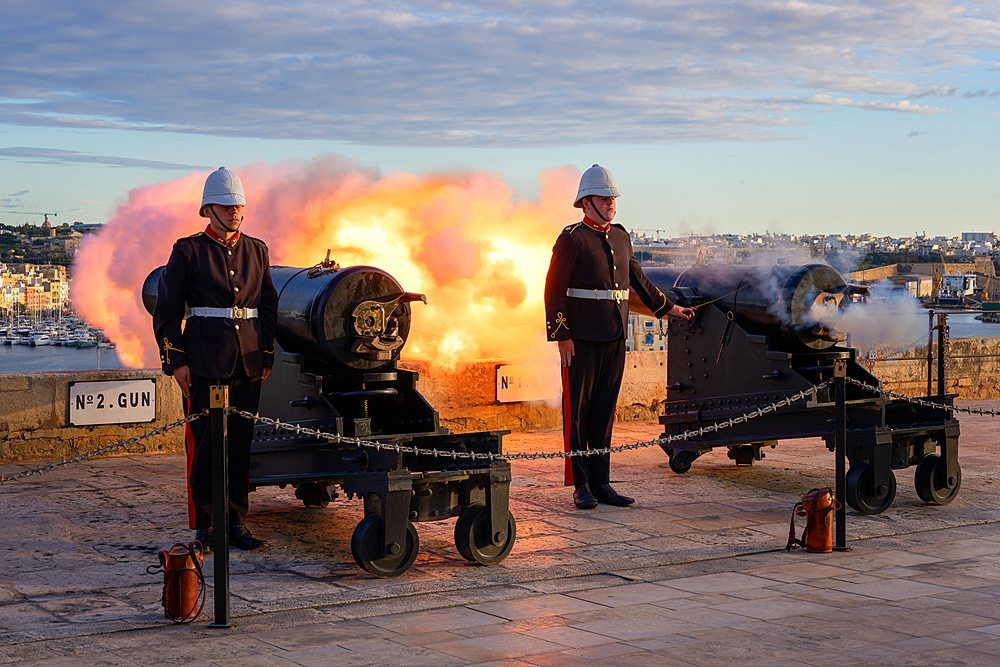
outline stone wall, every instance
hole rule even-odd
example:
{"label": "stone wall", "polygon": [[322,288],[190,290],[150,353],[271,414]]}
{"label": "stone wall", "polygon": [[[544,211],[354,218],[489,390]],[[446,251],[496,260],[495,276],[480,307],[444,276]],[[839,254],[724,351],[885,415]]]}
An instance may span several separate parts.
{"label": "stone wall", "polygon": [[[1000,338],[961,338],[950,341],[946,363],[947,393],[954,393],[963,399],[986,399],[1000,397]],[[927,369],[926,346],[906,353],[892,355],[888,361],[875,360],[864,364],[879,378],[886,390],[913,396],[927,394]],[[933,363],[935,372],[932,378],[932,393],[937,393],[936,356]],[[911,360],[897,360],[900,356]]]}
{"label": "stone wall", "polygon": [[[147,370],[0,374],[0,462],[61,458],[75,456],[143,433],[178,419],[183,414],[179,391],[174,381],[154,369]],[[450,372],[421,363],[405,362],[402,366],[419,372],[418,389],[439,412],[442,424],[454,432],[506,429],[515,430],[557,428],[561,426],[561,409],[559,401],[523,403],[500,403],[496,401],[496,370],[501,362],[493,360],[474,363]],[[69,382],[153,377],[156,381],[157,409],[155,422],[151,424],[76,427],[68,425]],[[996,398],[1000,393],[1000,338],[956,339],[950,345],[947,391],[966,399]],[[661,351],[628,352],[624,380],[616,414],[618,421],[654,421],[661,412],[666,397],[666,353]],[[925,395],[927,383],[926,349],[921,349],[889,359],[864,362],[887,390],[908,395]],[[180,428],[129,446],[117,453],[147,453],[183,451],[183,432]]]}
{"label": "stone wall", "polygon": [[[0,374],[0,462],[41,459],[70,458],[142,434],[180,418],[182,413],[180,392],[173,380],[157,370],[119,370]],[[69,422],[69,385],[73,382],[143,379],[156,379],[156,421],[152,423],[103,426],[72,426]],[[183,451],[183,428],[179,428],[120,449],[118,453],[150,453],[170,451]]]}

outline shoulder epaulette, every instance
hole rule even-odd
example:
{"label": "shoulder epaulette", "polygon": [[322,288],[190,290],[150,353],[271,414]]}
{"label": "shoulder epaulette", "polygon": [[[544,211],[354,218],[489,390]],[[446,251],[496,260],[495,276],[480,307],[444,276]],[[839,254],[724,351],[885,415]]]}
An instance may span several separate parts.
{"label": "shoulder epaulette", "polygon": [[242,237],[256,241],[266,246],[266,242],[259,238],[251,236],[251,235],[241,232]]}
{"label": "shoulder epaulette", "polygon": [[584,224],[581,222],[577,222],[570,225],[569,225],[563,229],[563,232],[570,233],[571,233],[577,228]]}
{"label": "shoulder epaulette", "polygon": [[189,236],[180,238],[175,242],[180,242],[188,239],[192,239],[197,238],[204,235],[204,231],[201,231],[196,233]]}

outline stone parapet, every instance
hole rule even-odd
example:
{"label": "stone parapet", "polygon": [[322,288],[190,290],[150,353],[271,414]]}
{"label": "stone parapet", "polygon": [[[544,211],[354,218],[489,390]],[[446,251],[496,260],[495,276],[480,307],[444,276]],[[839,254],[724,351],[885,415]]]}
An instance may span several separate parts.
{"label": "stone parapet", "polygon": [[[142,434],[180,418],[183,413],[179,389],[173,380],[156,369],[140,370],[118,370],[0,374],[0,462],[73,457]],[[69,419],[69,386],[74,382],[145,379],[155,379],[156,395],[156,419],[153,423],[86,426],[72,426]],[[184,451],[183,428],[177,428],[165,434],[149,438],[120,449],[117,453],[151,453]]]}

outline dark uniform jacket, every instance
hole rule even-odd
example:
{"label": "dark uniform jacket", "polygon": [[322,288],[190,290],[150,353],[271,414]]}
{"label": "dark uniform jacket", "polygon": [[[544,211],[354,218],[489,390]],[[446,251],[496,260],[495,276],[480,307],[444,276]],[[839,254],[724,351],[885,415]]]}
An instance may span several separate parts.
{"label": "dark uniform jacket", "polygon": [[587,218],[565,228],[557,239],[554,247],[546,280],[544,296],[546,313],[547,341],[573,340],[608,341],[625,337],[627,330],[628,304],[627,293],[621,302],[567,297],[567,288],[581,288],[591,290],[632,290],[656,317],[663,317],[674,305],[644,274],[633,254],[630,235],[622,225],[611,223],[604,232],[596,223]]}
{"label": "dark uniform jacket", "polygon": [[[263,367],[273,367],[277,308],[277,294],[271,279],[267,245],[261,240],[239,233],[227,242],[205,232],[178,240],[160,277],[153,317],[153,326],[160,352],[163,371],[171,376],[176,368],[188,365],[192,374],[215,379],[229,378],[233,374],[240,357],[248,377],[259,377]],[[186,304],[191,307],[258,308],[258,318],[236,319],[191,316],[187,321],[182,336],[181,325]]]}

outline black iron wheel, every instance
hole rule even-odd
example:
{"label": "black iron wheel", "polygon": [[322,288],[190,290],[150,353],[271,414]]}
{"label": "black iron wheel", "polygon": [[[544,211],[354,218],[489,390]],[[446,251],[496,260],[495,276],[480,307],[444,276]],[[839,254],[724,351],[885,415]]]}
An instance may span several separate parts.
{"label": "black iron wheel", "polygon": [[296,487],[295,494],[296,498],[301,499],[305,507],[327,507],[332,499],[329,489],[329,485],[325,483],[310,482],[300,484]]}
{"label": "black iron wheel", "polygon": [[489,531],[489,517],[487,507],[482,504],[474,504],[465,509],[456,521],[455,530],[455,542],[458,553],[468,560],[483,565],[493,565],[505,559],[512,549],[516,540],[516,523],[512,514],[508,511],[507,524],[497,543],[493,541]]}
{"label": "black iron wheel", "polygon": [[896,480],[893,472],[889,469],[889,484],[877,490],[874,495],[870,489],[871,479],[871,469],[868,463],[859,463],[851,466],[846,476],[846,491],[848,504],[857,511],[869,515],[874,515],[882,513],[892,504],[896,491]]}
{"label": "black iron wheel", "polygon": [[384,554],[382,520],[380,515],[374,514],[366,517],[358,524],[353,534],[351,544],[352,554],[358,565],[370,573],[381,578],[390,578],[400,576],[410,568],[415,561],[419,548],[419,538],[413,523],[407,522],[407,526],[405,543],[399,546],[398,553]]}
{"label": "black iron wheel", "polygon": [[683,474],[689,471],[692,464],[698,455],[694,452],[686,450],[677,451],[669,447],[663,447],[664,451],[669,455],[669,466],[672,471],[678,474]]}
{"label": "black iron wheel", "polygon": [[960,466],[952,480],[946,478],[946,465],[944,459],[936,454],[929,454],[920,460],[915,473],[914,482],[918,496],[927,503],[942,505],[949,504],[957,495],[961,486],[961,471]]}

